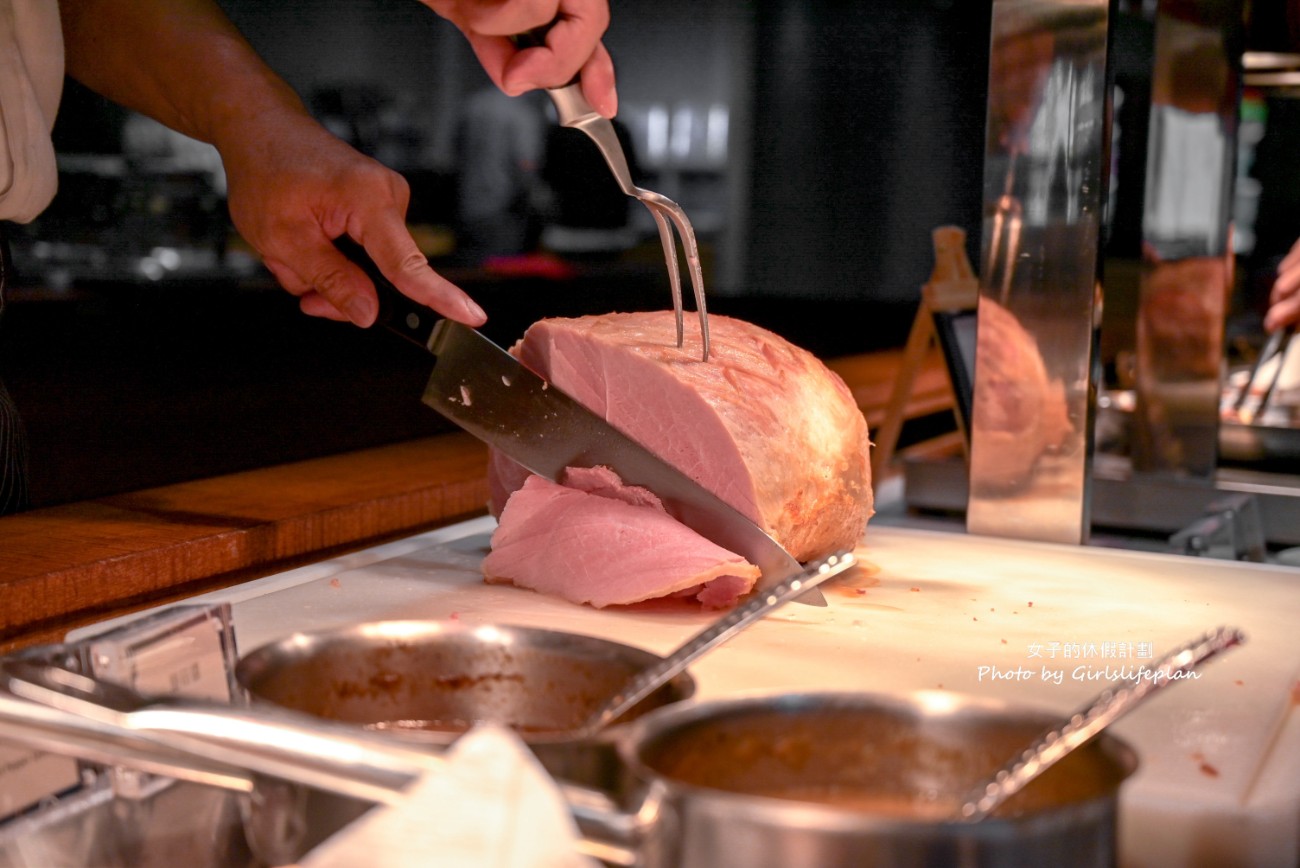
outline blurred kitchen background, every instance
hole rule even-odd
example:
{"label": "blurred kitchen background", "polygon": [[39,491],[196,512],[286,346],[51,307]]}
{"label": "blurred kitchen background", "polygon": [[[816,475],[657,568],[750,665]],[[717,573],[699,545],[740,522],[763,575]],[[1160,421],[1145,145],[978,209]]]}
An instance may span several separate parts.
{"label": "blurred kitchen background", "polygon": [[[620,119],[642,185],[683,205],[701,242],[711,312],[744,316],[827,358],[902,347],[933,262],[931,229],[949,223],[968,229],[971,260],[979,261],[990,0],[713,0],[615,0],[607,43],[619,73]],[[223,177],[213,151],[118,108],[69,82],[55,133],[61,168],[60,192],[48,212],[11,238],[18,273],[0,329],[0,370],[27,420],[32,449],[34,506],[43,506],[423,436],[449,427],[419,402],[429,359],[391,335],[303,317],[232,231],[225,211]],[[607,171],[579,133],[555,128],[546,99],[496,95],[460,34],[415,0],[221,0],[229,15],[331,130],[405,175],[413,187],[409,223],[437,269],[472,293],[491,316],[486,333],[507,345],[538,317],[669,307],[669,290],[658,240],[648,211],[610,192]],[[1237,242],[1245,276],[1238,313],[1258,322],[1264,271],[1300,233],[1300,162],[1294,159],[1300,88],[1271,88],[1244,100]],[[1255,1],[1249,48],[1292,52],[1300,41],[1283,0]],[[476,181],[489,155],[514,166],[513,194],[502,198]],[[1116,50],[1137,57],[1150,48],[1140,26],[1116,29]],[[506,127],[499,154],[466,143]],[[1143,2],[1119,4],[1140,25]]]}

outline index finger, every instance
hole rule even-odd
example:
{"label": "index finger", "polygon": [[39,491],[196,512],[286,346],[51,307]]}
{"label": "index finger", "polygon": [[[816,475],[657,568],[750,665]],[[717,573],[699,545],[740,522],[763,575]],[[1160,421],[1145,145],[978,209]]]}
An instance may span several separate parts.
{"label": "index finger", "polygon": [[395,224],[381,218],[378,223],[365,227],[357,239],[380,272],[406,296],[433,309],[444,316],[470,326],[478,326],[487,321],[486,313],[461,289],[436,272],[402,223]]}
{"label": "index finger", "polygon": [[604,45],[599,43],[593,55],[582,68],[580,72],[583,93],[587,100],[598,113],[607,118],[613,118],[617,113],[618,104],[613,63]]}
{"label": "index finger", "polygon": [[1266,314],[1264,321],[1264,327],[1266,331],[1271,332],[1300,321],[1300,295],[1293,295],[1271,305]]}

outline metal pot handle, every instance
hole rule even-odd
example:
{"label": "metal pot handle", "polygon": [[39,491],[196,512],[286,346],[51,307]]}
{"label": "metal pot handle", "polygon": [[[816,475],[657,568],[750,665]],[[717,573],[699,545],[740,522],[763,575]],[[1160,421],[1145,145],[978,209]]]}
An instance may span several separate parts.
{"label": "metal pot handle", "polygon": [[[107,749],[112,743],[134,749],[138,760],[151,751],[158,762],[173,762],[182,779],[194,780],[193,774],[213,773],[225,778],[226,788],[240,788],[235,779],[254,772],[385,805],[399,802],[402,791],[424,772],[439,769],[444,761],[433,753],[396,744],[389,739],[358,731],[353,727],[278,709],[248,708],[194,700],[152,700],[124,688],[48,664],[25,660],[6,660],[0,666],[4,684],[12,698],[4,704],[10,716],[24,717],[19,702],[24,701],[60,714],[41,717],[33,709],[28,722],[42,719],[45,726],[61,728],[71,747]],[[83,756],[100,762],[102,757]]]}
{"label": "metal pot handle", "polygon": [[[349,797],[385,804],[400,803],[403,791],[422,773],[442,767],[442,757],[356,732],[355,728],[277,709],[245,708],[195,701],[152,701],[130,690],[45,663],[27,660],[0,660],[0,720],[8,725],[5,736],[39,749],[73,755],[92,762],[124,766],[244,793],[253,791],[255,774],[264,774]],[[641,843],[658,820],[662,803],[662,784],[650,784],[634,812],[623,811],[605,792],[562,781],[558,784],[579,829],[578,851],[612,866],[636,866]]]}
{"label": "metal pot handle", "polygon": [[633,813],[621,809],[609,795],[599,790],[561,781],[559,787],[580,832],[579,851],[608,865],[632,868],[638,864],[643,844],[651,830],[659,823],[663,802],[663,786],[660,782],[651,783],[641,795],[636,809]]}
{"label": "metal pot handle", "polygon": [[89,762],[113,766],[123,766],[180,780],[202,784],[240,793],[250,793],[253,788],[252,777],[247,770],[167,747],[156,740],[113,724],[109,724],[19,698],[0,690],[0,721],[4,726],[5,739],[37,750],[74,757]]}

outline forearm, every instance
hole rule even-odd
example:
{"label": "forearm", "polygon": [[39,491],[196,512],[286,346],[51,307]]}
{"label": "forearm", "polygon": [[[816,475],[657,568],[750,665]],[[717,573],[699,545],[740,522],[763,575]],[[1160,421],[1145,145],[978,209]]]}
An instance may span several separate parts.
{"label": "forearm", "polygon": [[434,272],[404,224],[410,189],[401,176],[345,144],[310,117],[299,96],[260,59],[213,0],[61,0],[68,73],[89,87],[184,134],[217,146],[227,173],[229,210],[235,227],[306,313],[371,325],[378,307],[371,281],[332,244],[344,234],[361,243],[383,273],[409,297],[463,323],[478,326],[486,315],[465,293]]}
{"label": "forearm", "polygon": [[268,112],[308,115],[298,95],[264,63],[215,3],[208,0],[60,0],[69,75],[114,101],[149,116],[189,136],[222,147],[239,137],[250,119],[265,117]]}

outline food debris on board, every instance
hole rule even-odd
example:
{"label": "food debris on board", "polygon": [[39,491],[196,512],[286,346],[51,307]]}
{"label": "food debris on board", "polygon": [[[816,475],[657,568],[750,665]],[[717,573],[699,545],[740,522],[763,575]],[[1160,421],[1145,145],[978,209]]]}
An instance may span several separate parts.
{"label": "food debris on board", "polygon": [[1220,776],[1218,768],[1208,762],[1204,754],[1200,752],[1195,752],[1191,754],[1191,759],[1198,764],[1199,771],[1205,776],[1216,778]]}
{"label": "food debris on board", "polygon": [[824,590],[851,598],[866,596],[870,590],[881,585],[880,573],[882,569],[879,565],[864,558],[861,553],[855,551],[856,564],[843,573],[829,580],[822,586]]}

